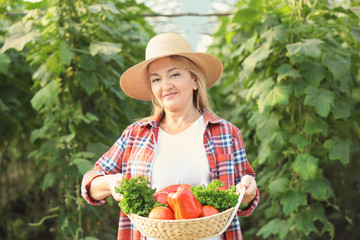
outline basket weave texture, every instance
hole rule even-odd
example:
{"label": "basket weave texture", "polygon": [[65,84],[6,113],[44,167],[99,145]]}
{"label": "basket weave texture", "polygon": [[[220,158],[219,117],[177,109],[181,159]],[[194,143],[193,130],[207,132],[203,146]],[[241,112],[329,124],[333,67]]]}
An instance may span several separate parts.
{"label": "basket weave texture", "polygon": [[235,208],[231,208],[220,213],[210,216],[193,219],[175,220],[163,220],[151,219],[134,214],[130,214],[129,216],[131,220],[134,224],[138,230],[148,237],[159,239],[174,240],[183,240],[185,239],[189,240],[202,239],[210,237],[215,235],[219,233],[223,230],[232,214]]}

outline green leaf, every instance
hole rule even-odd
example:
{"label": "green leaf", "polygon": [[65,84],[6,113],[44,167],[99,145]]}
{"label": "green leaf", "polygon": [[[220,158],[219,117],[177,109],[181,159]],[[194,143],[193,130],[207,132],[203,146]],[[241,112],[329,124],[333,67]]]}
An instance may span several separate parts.
{"label": "green leaf", "polygon": [[327,140],[324,144],[324,146],[329,152],[329,156],[331,160],[340,160],[344,165],[349,163],[350,161],[350,140],[344,141],[335,135],[334,139]]}
{"label": "green leaf", "polygon": [[294,80],[296,81],[291,81],[291,86],[294,92],[295,97],[297,98],[301,97],[304,93],[306,87],[308,86],[305,81],[299,80]]}
{"label": "green leaf", "polygon": [[93,158],[97,156],[98,155],[92,152],[78,152],[74,155],[76,159],[77,158],[84,158],[89,159]]}
{"label": "green leaf", "polygon": [[[243,46],[244,49],[248,51],[253,52],[254,50],[257,38],[257,35],[254,36],[246,40],[245,43],[244,43],[240,46]],[[239,49],[241,49],[240,47]]]}
{"label": "green leaf", "polygon": [[269,92],[274,84],[272,78],[268,78],[264,80],[257,80],[251,87],[248,91],[246,98],[248,100],[251,98],[257,98],[263,94]]}
{"label": "green leaf", "polygon": [[320,45],[322,42],[321,40],[317,39],[308,39],[301,42],[299,42],[291,44],[287,44],[286,47],[290,56],[301,54],[307,56],[316,58],[320,57],[321,53],[321,50]]}
{"label": "green leaf", "polygon": [[290,139],[291,144],[292,143],[295,143],[297,147],[300,151],[303,151],[308,144],[308,140],[307,139],[304,135],[300,134],[296,133],[298,134],[293,135]]}
{"label": "green leaf", "polygon": [[305,118],[305,128],[306,134],[312,134],[321,133],[325,136],[327,136],[328,132],[328,126],[326,122],[320,118],[314,115],[307,115]]}
{"label": "green leaf", "polygon": [[316,112],[321,116],[323,117],[327,117],[333,104],[334,99],[335,97],[334,93],[326,89],[322,88],[318,88],[318,89],[312,86],[310,86],[305,89],[306,96],[305,99],[305,105],[312,106],[314,107]]}
{"label": "green leaf", "polygon": [[351,26],[351,33],[358,43],[360,43],[360,27],[356,26]]}
{"label": "green leaf", "polygon": [[122,50],[120,44],[113,43],[107,42],[96,42],[90,44],[90,52],[93,57],[99,53],[106,55],[114,55],[118,53]]}
{"label": "green leaf", "polygon": [[95,115],[89,112],[87,112],[84,117],[83,115],[81,119],[86,123],[89,124],[92,122],[98,122],[99,120],[99,118]]}
{"label": "green leaf", "polygon": [[76,158],[71,161],[77,166],[78,170],[81,175],[85,174],[85,173],[93,168],[94,164],[90,161],[86,159],[78,158]]}
{"label": "green leaf", "polygon": [[73,133],[71,133],[67,135],[62,136],[59,138],[59,142],[62,142],[69,143],[75,138],[76,134],[74,131]]}
{"label": "green leaf", "polygon": [[282,193],[287,189],[289,184],[289,180],[285,177],[277,179],[270,183],[269,188],[269,194],[274,196],[278,196]]}
{"label": "green leaf", "polygon": [[312,26],[308,24],[301,24],[301,25],[291,29],[291,30],[294,34],[298,35],[302,33],[309,33],[313,32],[313,26]]}
{"label": "green leaf", "polygon": [[272,112],[274,113],[263,112],[265,113],[260,114],[258,120],[256,124],[257,133],[260,139],[264,139],[271,136],[278,130],[279,126],[279,122],[281,118],[281,116],[276,113]]}
{"label": "green leaf", "polygon": [[275,235],[279,233],[280,229],[279,230],[279,226],[281,226],[284,221],[277,218],[274,219],[270,221],[259,229],[259,231],[255,234],[258,236],[262,235],[265,239],[269,237],[271,234]]}
{"label": "green leaf", "polygon": [[317,87],[319,86],[321,81],[325,78],[326,74],[326,68],[322,65],[316,62],[305,62],[300,65],[300,72],[301,74],[311,86]]}
{"label": "green leaf", "polygon": [[283,211],[286,216],[291,215],[289,214],[295,211],[296,211],[299,206],[306,206],[307,204],[306,195],[303,193],[291,190],[290,190],[281,198],[281,202],[283,206]]}
{"label": "green leaf", "polygon": [[81,83],[88,94],[89,95],[91,95],[95,90],[99,83],[94,73],[90,72],[85,72],[83,71],[76,75],[76,80],[80,82]]}
{"label": "green leaf", "polygon": [[43,106],[46,102],[48,102],[57,97],[59,90],[59,89],[58,85],[56,81],[51,81],[51,82],[37,92],[31,100],[31,103],[33,107],[36,111],[39,111]]}
{"label": "green leaf", "polygon": [[325,215],[325,211],[324,208],[321,203],[317,202],[313,203],[315,204],[310,205],[310,207],[311,208],[307,209],[307,212],[313,221],[319,220],[320,221],[325,224],[328,220]]}
{"label": "green leaf", "polygon": [[259,108],[259,112],[261,113],[265,110],[276,105],[287,105],[289,101],[289,97],[292,91],[292,88],[288,86],[280,85],[275,85],[275,87],[271,89],[267,94],[267,92],[263,92],[263,93],[257,101],[257,103]]}
{"label": "green leaf", "polygon": [[287,32],[287,28],[283,25],[279,25],[272,28],[271,28],[261,35],[261,38],[265,39],[265,45],[267,49],[271,47],[271,45],[275,42],[279,42],[284,43],[286,38]]}
{"label": "green leaf", "polygon": [[322,60],[322,64],[326,66],[332,74],[333,75],[335,80],[339,80],[342,75],[346,73],[345,72],[349,70],[351,65],[351,61],[350,56],[345,56],[337,54],[331,51],[327,51],[323,56]]}
{"label": "green leaf", "polygon": [[70,65],[72,59],[74,55],[72,51],[69,48],[66,43],[67,42],[62,41],[60,44],[60,50],[59,48],[60,54],[60,56],[63,61],[66,65]]}
{"label": "green leaf", "polygon": [[332,188],[330,184],[327,179],[322,176],[318,178],[311,180],[304,181],[303,186],[303,190],[308,193],[310,193],[312,197],[316,200],[320,201],[324,201],[331,197],[334,197],[334,193]]}
{"label": "green leaf", "polygon": [[120,13],[113,2],[111,2],[107,4],[96,4],[88,6],[88,10],[89,8],[90,12],[97,13],[102,11],[102,9],[107,10],[115,14],[120,14]]}
{"label": "green leaf", "polygon": [[60,59],[58,54],[56,53],[52,53],[47,59],[45,64],[46,68],[46,70],[50,73],[60,73],[62,69],[62,65],[60,63]]}
{"label": "green leaf", "polygon": [[336,119],[346,119],[350,117],[351,115],[350,107],[350,103],[348,101],[344,100],[339,100],[337,99],[332,107],[332,112],[335,120]]}
{"label": "green leaf", "polygon": [[285,147],[289,146],[287,145],[289,140],[289,131],[285,129],[281,129],[281,130],[276,131],[272,136],[269,142],[269,145],[271,149],[280,149],[284,147]]}
{"label": "green leaf", "polygon": [[314,224],[314,222],[306,211],[301,211],[300,213],[296,214],[295,221],[296,225],[295,225],[297,229],[301,232],[304,232],[307,237],[311,232],[319,233],[318,230]]}
{"label": "green leaf", "polygon": [[350,121],[350,124],[351,128],[358,137],[360,140],[360,128],[358,124],[355,120],[351,120],[353,121]]}
{"label": "green leaf", "polygon": [[0,99],[0,112],[5,112],[9,111],[9,107],[7,107],[5,103]]}
{"label": "green leaf", "polygon": [[245,9],[241,9],[236,12],[232,20],[233,23],[242,23],[246,22],[250,23],[257,19],[259,16],[258,17],[258,12],[252,9],[248,8],[243,8]]}
{"label": "green leaf", "polygon": [[0,54],[0,73],[6,74],[8,70],[9,64],[11,63],[11,59],[9,58],[7,54]]}
{"label": "green leaf", "polygon": [[87,236],[87,238],[86,236],[84,240],[99,240],[99,239],[95,237]]}
{"label": "green leaf", "polygon": [[293,168],[294,172],[297,172],[304,180],[313,179],[316,177],[316,173],[318,168],[318,164],[319,160],[308,153],[302,153],[297,156],[295,161],[293,164]]}
{"label": "green leaf", "polygon": [[260,144],[258,151],[257,160],[260,165],[264,163],[271,155],[271,150],[268,143],[269,143],[270,139],[271,138],[266,138],[268,139],[263,140]]}
{"label": "green leaf", "polygon": [[81,55],[80,60],[80,67],[85,70],[89,71],[96,70],[96,64],[92,57],[91,57],[87,55]]}
{"label": "green leaf", "polygon": [[275,218],[260,228],[258,232],[257,231],[256,236],[258,236],[262,235],[264,239],[268,238],[271,234],[275,235],[279,234],[279,238],[283,240],[289,231],[291,226],[284,220],[278,219],[280,218]]}
{"label": "green leaf", "polygon": [[283,79],[289,77],[294,78],[292,79],[300,78],[301,76],[291,65],[287,64],[282,64],[281,66],[276,69],[276,73],[278,74],[277,79],[278,83],[279,82]]}
{"label": "green leaf", "polygon": [[40,34],[39,30],[33,30],[32,27],[32,21],[28,21],[24,23],[21,20],[13,25],[9,28],[7,38],[6,36],[4,44],[0,50],[0,53],[4,53],[7,49],[14,48],[19,51],[22,51],[24,47],[27,43],[32,42],[36,40],[40,37]]}
{"label": "green leaf", "polygon": [[258,62],[259,62],[266,59],[272,51],[272,50],[265,49],[264,47],[259,47],[244,60],[242,64],[244,68],[247,72],[252,72],[255,68]]}
{"label": "green leaf", "polygon": [[45,175],[42,185],[42,190],[43,192],[46,188],[54,186],[53,185],[55,180],[55,176],[54,173],[50,172],[49,172]]}
{"label": "green leaf", "polygon": [[354,105],[355,104],[360,102],[360,88],[358,87],[354,88],[352,90],[351,96],[351,100],[354,101]]}

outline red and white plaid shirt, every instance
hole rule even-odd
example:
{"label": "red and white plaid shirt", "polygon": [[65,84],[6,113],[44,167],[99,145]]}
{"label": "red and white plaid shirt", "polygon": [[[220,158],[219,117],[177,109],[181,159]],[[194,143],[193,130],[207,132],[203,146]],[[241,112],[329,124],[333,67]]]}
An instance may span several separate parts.
{"label": "red and white plaid shirt", "polygon": [[[134,177],[140,175],[147,178],[151,181],[152,167],[156,151],[156,145],[159,128],[160,115],[157,118],[151,121],[138,121],[127,127],[121,136],[110,149],[96,163],[93,169],[86,173],[83,178],[81,187],[82,195],[87,202],[93,205],[99,205],[105,203],[106,199],[99,201],[95,201],[89,197],[89,188],[93,179],[103,175],[121,173],[127,178]],[[224,183],[227,188],[237,184],[241,181],[241,177],[247,174],[251,175],[255,177],[255,174],[247,159],[243,142],[240,131],[237,127],[225,120],[217,117],[205,109],[203,114],[205,122],[204,145],[211,170],[212,179],[219,179]],[[139,231],[133,225],[127,216],[121,210],[119,221],[118,235],[117,239],[143,239]],[[238,218],[236,216],[224,234],[224,239],[240,240],[243,239]],[[243,211],[239,210],[238,215],[246,217],[250,215],[255,209],[259,203],[260,197],[258,189],[255,199],[247,210]]]}

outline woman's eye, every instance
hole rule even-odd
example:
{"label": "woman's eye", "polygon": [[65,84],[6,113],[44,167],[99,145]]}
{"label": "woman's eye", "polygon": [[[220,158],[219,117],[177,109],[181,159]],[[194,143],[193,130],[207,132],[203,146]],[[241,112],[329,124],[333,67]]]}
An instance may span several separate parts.
{"label": "woman's eye", "polygon": [[180,75],[177,73],[173,74],[171,74],[172,79],[174,77],[178,77]]}
{"label": "woman's eye", "polygon": [[161,78],[155,78],[151,80],[153,81],[152,82],[154,83],[161,80],[159,79]]}

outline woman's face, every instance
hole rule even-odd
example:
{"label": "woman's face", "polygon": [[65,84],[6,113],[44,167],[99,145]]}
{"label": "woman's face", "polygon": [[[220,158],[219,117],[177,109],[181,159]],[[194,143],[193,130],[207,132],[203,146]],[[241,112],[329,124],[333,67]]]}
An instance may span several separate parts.
{"label": "woman's face", "polygon": [[197,83],[195,77],[192,76],[189,71],[180,68],[176,66],[173,60],[169,57],[167,57],[156,60],[149,65],[149,73],[152,91],[156,99],[164,109],[173,112],[179,112],[189,110],[194,107],[193,104],[193,90],[197,90]]}

